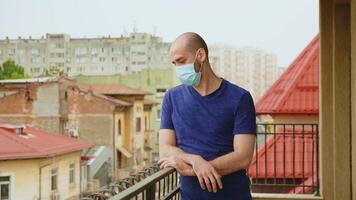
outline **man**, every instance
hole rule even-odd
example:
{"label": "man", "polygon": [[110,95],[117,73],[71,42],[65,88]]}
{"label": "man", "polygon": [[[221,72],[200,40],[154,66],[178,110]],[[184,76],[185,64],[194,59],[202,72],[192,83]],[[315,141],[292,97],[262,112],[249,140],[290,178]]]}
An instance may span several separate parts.
{"label": "man", "polygon": [[250,188],[250,182],[245,170],[248,166],[253,156],[256,133],[256,119],[253,99],[248,91],[216,76],[212,70],[209,62],[207,45],[201,37],[195,33],[188,32],[179,36],[172,44],[169,55],[172,62],[175,66],[176,74],[183,84],[168,90],[163,99],[159,137],[160,159],[158,163],[161,168],[174,167],[180,174],[180,189],[182,200],[226,200],[230,199],[243,200],[251,199]]}

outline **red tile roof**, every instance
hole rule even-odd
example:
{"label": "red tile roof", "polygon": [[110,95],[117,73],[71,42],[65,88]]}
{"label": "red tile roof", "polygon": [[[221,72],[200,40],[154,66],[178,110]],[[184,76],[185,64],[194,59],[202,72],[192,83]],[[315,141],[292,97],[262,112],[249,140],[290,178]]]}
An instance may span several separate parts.
{"label": "red tile roof", "polygon": [[[92,95],[98,98],[100,98],[110,102],[114,104],[114,105],[121,106],[132,106],[132,103],[130,102],[124,101],[113,97],[107,96],[103,94],[99,93],[94,93],[94,91],[92,91]],[[80,91],[85,93],[89,93],[89,91],[82,87],[75,85],[73,86],[71,86],[71,87],[76,89]]]}
{"label": "red tile roof", "polygon": [[256,104],[256,113],[259,114],[319,114],[319,72],[319,36],[316,36],[302,52],[284,72],[280,77],[264,94]]}
{"label": "red tile roof", "polygon": [[149,94],[149,93],[143,90],[137,88],[133,88],[125,85],[115,84],[88,84],[78,83],[78,86],[83,90],[91,90],[95,93],[109,95],[145,95]]}
{"label": "red tile roof", "polygon": [[35,158],[41,158],[54,156],[81,150],[92,147],[92,144],[79,139],[73,138],[66,136],[52,134],[38,129],[27,127],[24,128],[22,134],[16,134],[15,129],[25,126],[19,125],[21,126],[1,121],[0,122],[0,160],[24,159]]}

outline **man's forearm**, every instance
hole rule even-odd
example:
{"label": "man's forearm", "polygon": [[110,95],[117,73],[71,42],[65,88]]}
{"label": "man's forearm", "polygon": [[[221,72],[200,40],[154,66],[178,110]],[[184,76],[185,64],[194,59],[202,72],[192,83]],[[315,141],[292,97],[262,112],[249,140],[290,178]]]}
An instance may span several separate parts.
{"label": "man's forearm", "polygon": [[197,155],[184,152],[183,150],[178,147],[169,145],[161,145],[160,148],[160,153],[159,153],[161,158],[172,156],[173,156],[177,157],[181,159],[185,162],[191,165],[192,165],[192,160],[194,156],[198,156]]}
{"label": "man's forearm", "polygon": [[213,160],[209,161],[212,165],[218,172],[221,175],[225,175],[230,174],[234,172],[238,171],[242,169],[246,169],[248,166],[250,162],[250,159],[242,154],[242,153],[235,151],[230,153],[229,153],[219,157]]}

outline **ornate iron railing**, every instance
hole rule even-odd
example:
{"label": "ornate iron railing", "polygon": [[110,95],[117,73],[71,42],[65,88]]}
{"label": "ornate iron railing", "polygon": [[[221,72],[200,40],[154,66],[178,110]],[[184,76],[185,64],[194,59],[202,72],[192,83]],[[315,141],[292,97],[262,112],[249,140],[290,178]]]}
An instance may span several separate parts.
{"label": "ornate iron railing", "polygon": [[160,199],[165,200],[174,199],[179,199],[179,192],[178,173],[173,169],[167,169],[159,170],[158,166],[154,164],[154,166],[147,168],[144,170],[128,177],[115,183],[113,183],[106,187],[81,199],[84,200],[126,200],[130,199],[145,200],[149,200]]}

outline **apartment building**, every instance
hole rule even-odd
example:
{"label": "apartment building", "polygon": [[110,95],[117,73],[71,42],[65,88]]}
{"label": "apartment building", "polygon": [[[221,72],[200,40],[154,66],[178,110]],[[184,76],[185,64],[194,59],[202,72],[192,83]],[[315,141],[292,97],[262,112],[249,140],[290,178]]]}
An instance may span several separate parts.
{"label": "apartment building", "polygon": [[272,84],[277,78],[277,57],[275,54],[264,51],[264,50],[252,47],[247,47],[237,48],[231,45],[223,44],[213,44],[209,46],[209,54],[212,66],[215,72],[219,75],[236,84],[249,90],[256,102],[262,95]]}
{"label": "apartment building", "polygon": [[80,75],[100,75],[129,74],[136,73],[147,68],[166,68],[171,65],[167,57],[170,43],[163,42],[162,38],[146,33],[132,33],[127,36],[111,37],[110,35],[102,37],[92,38],[72,38],[67,34],[48,34],[40,38],[23,38],[11,39],[7,38],[0,40],[0,64],[8,59],[13,59],[25,69],[25,73],[31,76],[38,76],[43,75],[51,69],[55,68],[71,76]]}

